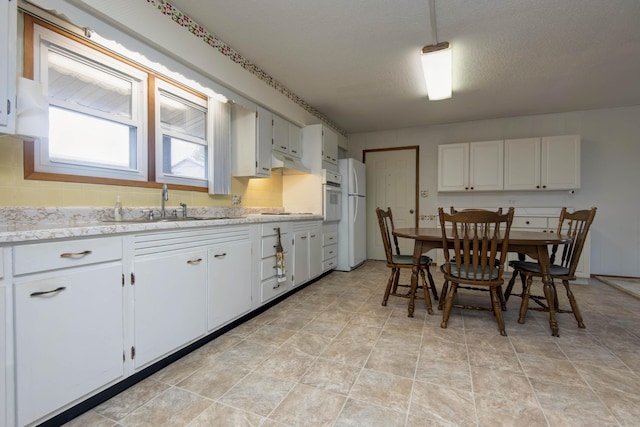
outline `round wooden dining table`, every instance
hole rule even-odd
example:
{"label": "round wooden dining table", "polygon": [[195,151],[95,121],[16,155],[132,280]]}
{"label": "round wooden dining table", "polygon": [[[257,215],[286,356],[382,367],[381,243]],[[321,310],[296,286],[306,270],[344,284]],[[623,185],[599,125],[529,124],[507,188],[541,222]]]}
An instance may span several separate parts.
{"label": "round wooden dining table", "polygon": [[[542,277],[544,295],[547,301],[555,301],[556,293],[549,271],[550,260],[548,246],[571,243],[572,239],[567,236],[549,232],[510,230],[508,248],[509,252],[515,252],[526,255],[536,260],[539,264]],[[415,306],[415,289],[417,289],[420,257],[426,252],[443,247],[442,241],[443,237],[441,228],[424,228],[410,227],[408,228],[397,228],[392,232],[396,237],[414,239],[413,265],[411,280],[411,296],[409,301],[408,316],[413,317]],[[559,336],[559,329],[554,310],[550,309],[549,314],[550,328],[553,336]],[[523,319],[527,308],[521,305],[520,318]]]}

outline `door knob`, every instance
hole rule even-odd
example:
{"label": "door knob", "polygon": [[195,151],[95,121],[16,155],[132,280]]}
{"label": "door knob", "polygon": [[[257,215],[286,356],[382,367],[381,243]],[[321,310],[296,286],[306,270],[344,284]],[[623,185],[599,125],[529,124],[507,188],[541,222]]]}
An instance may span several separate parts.
{"label": "door knob", "polygon": [[413,214],[414,212],[414,211],[412,208],[410,211],[410,214]]}

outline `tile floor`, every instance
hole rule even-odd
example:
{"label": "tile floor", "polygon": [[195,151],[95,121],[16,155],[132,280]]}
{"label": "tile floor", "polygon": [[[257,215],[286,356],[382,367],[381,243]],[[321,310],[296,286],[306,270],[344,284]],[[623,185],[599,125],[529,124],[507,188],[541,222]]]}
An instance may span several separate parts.
{"label": "tile floor", "polygon": [[[388,273],[385,263],[370,261],[351,273],[335,272],[67,424],[71,426],[385,426],[640,426],[640,300],[596,280],[573,286],[588,329],[580,330],[571,314],[559,314],[560,338],[550,337],[547,314],[530,311],[525,325],[516,323],[519,299],[512,298],[505,313],[508,337],[501,337],[490,312],[454,310],[448,329],[440,329],[441,311],[427,316],[423,301],[418,303],[415,318],[406,318],[407,299],[391,297],[388,307],[379,305]],[[488,299],[488,294],[466,291],[465,297]],[[435,274],[438,286],[442,276]]]}

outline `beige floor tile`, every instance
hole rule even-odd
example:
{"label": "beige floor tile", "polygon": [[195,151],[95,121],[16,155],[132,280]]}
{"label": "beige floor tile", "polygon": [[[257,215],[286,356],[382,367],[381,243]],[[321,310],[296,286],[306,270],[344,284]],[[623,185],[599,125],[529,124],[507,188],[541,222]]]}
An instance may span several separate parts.
{"label": "beige floor tile", "polygon": [[177,384],[178,387],[209,398],[214,400],[219,398],[238,382],[252,371],[245,366],[219,360],[214,360],[201,369]]}
{"label": "beige floor tile", "polygon": [[640,394],[638,393],[631,394],[608,390],[596,390],[596,393],[613,414],[622,426],[631,426],[638,425],[640,418]]}
{"label": "beige floor tile", "polygon": [[316,357],[295,349],[285,348],[280,348],[273,353],[255,369],[255,372],[282,379],[294,381],[298,381],[312,365],[316,359]]}
{"label": "beige floor tile", "polygon": [[84,427],[88,426],[97,427],[113,427],[117,426],[116,422],[102,416],[94,411],[89,411],[63,425],[66,427]]}
{"label": "beige floor tile", "polygon": [[100,414],[113,420],[119,421],[136,409],[142,406],[156,396],[169,388],[169,385],[158,381],[152,378],[147,378],[128,389],[122,392],[113,398],[101,404],[95,408],[95,412]]}
{"label": "beige floor tile", "polygon": [[606,366],[597,366],[580,364],[576,363],[576,367],[578,371],[595,390],[611,390],[640,395],[640,377],[627,369],[612,369]]}
{"label": "beige floor tile", "polygon": [[363,367],[365,364],[373,347],[374,343],[364,343],[349,341],[348,340],[342,341],[334,340],[325,350],[320,357],[356,367]]}
{"label": "beige floor tile", "polygon": [[364,402],[352,399],[348,399],[333,427],[353,427],[357,426],[368,427],[403,427],[405,424],[406,414]]}
{"label": "beige floor tile", "polygon": [[253,373],[244,378],[219,399],[219,402],[253,413],[263,416],[268,416],[275,407],[276,407],[295,385],[294,381],[283,380],[257,373]]}
{"label": "beige floor tile", "polygon": [[213,401],[196,395],[192,393],[178,388],[172,387],[127,416],[120,422],[127,427],[150,426],[185,426],[211,405]]}
{"label": "beige floor tile", "polygon": [[287,425],[295,426],[324,427],[332,426],[340,411],[344,404],[346,397],[324,390],[302,384],[298,384],[293,389],[273,412],[269,418]]}
{"label": "beige floor tile", "polygon": [[188,427],[209,427],[213,426],[220,427],[259,427],[264,420],[263,417],[218,403],[214,403],[193,420]]}
{"label": "beige floor tile", "polygon": [[237,365],[242,365],[250,368],[254,368],[267,358],[272,353],[276,350],[277,346],[271,346],[255,343],[251,341],[244,341],[230,349],[219,354],[215,359],[228,363],[233,363]]}
{"label": "beige floor tile", "polygon": [[318,359],[315,363],[306,373],[300,381],[301,383],[332,392],[345,395],[349,393],[359,374],[361,369],[338,362],[322,359]]}
{"label": "beige floor tile", "polygon": [[585,382],[574,366],[570,361],[523,354],[518,356],[527,377],[543,381],[556,382],[568,385],[579,386],[586,386]]}
{"label": "beige floor tile", "polygon": [[359,400],[398,411],[407,411],[409,405],[412,383],[414,382],[408,379],[385,373],[364,369],[351,390],[350,397]]}
{"label": "beige floor tile", "polygon": [[477,422],[476,413],[475,413],[473,396],[471,392],[419,381],[415,381],[411,399],[410,414],[416,417],[420,417],[425,420],[429,420],[437,425],[476,426]]}
{"label": "beige floor tile", "polygon": [[307,333],[300,331],[295,334],[286,341],[281,347],[290,349],[293,351],[299,351],[312,356],[317,356],[324,351],[331,341],[331,339],[323,336]]}
{"label": "beige floor tile", "polygon": [[495,427],[499,426],[510,427],[520,425],[530,427],[545,427],[548,425],[544,414],[534,398],[531,402],[489,395],[476,395],[475,400],[479,423],[480,427]]}

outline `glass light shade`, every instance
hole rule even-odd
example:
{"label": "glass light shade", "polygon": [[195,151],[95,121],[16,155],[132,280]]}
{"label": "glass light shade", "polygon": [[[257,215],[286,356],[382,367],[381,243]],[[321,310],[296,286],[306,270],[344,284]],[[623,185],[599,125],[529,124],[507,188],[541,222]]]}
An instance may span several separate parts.
{"label": "glass light shade", "polygon": [[451,98],[452,94],[452,60],[451,45],[447,46],[449,47],[421,54],[421,59],[429,100],[433,101]]}

